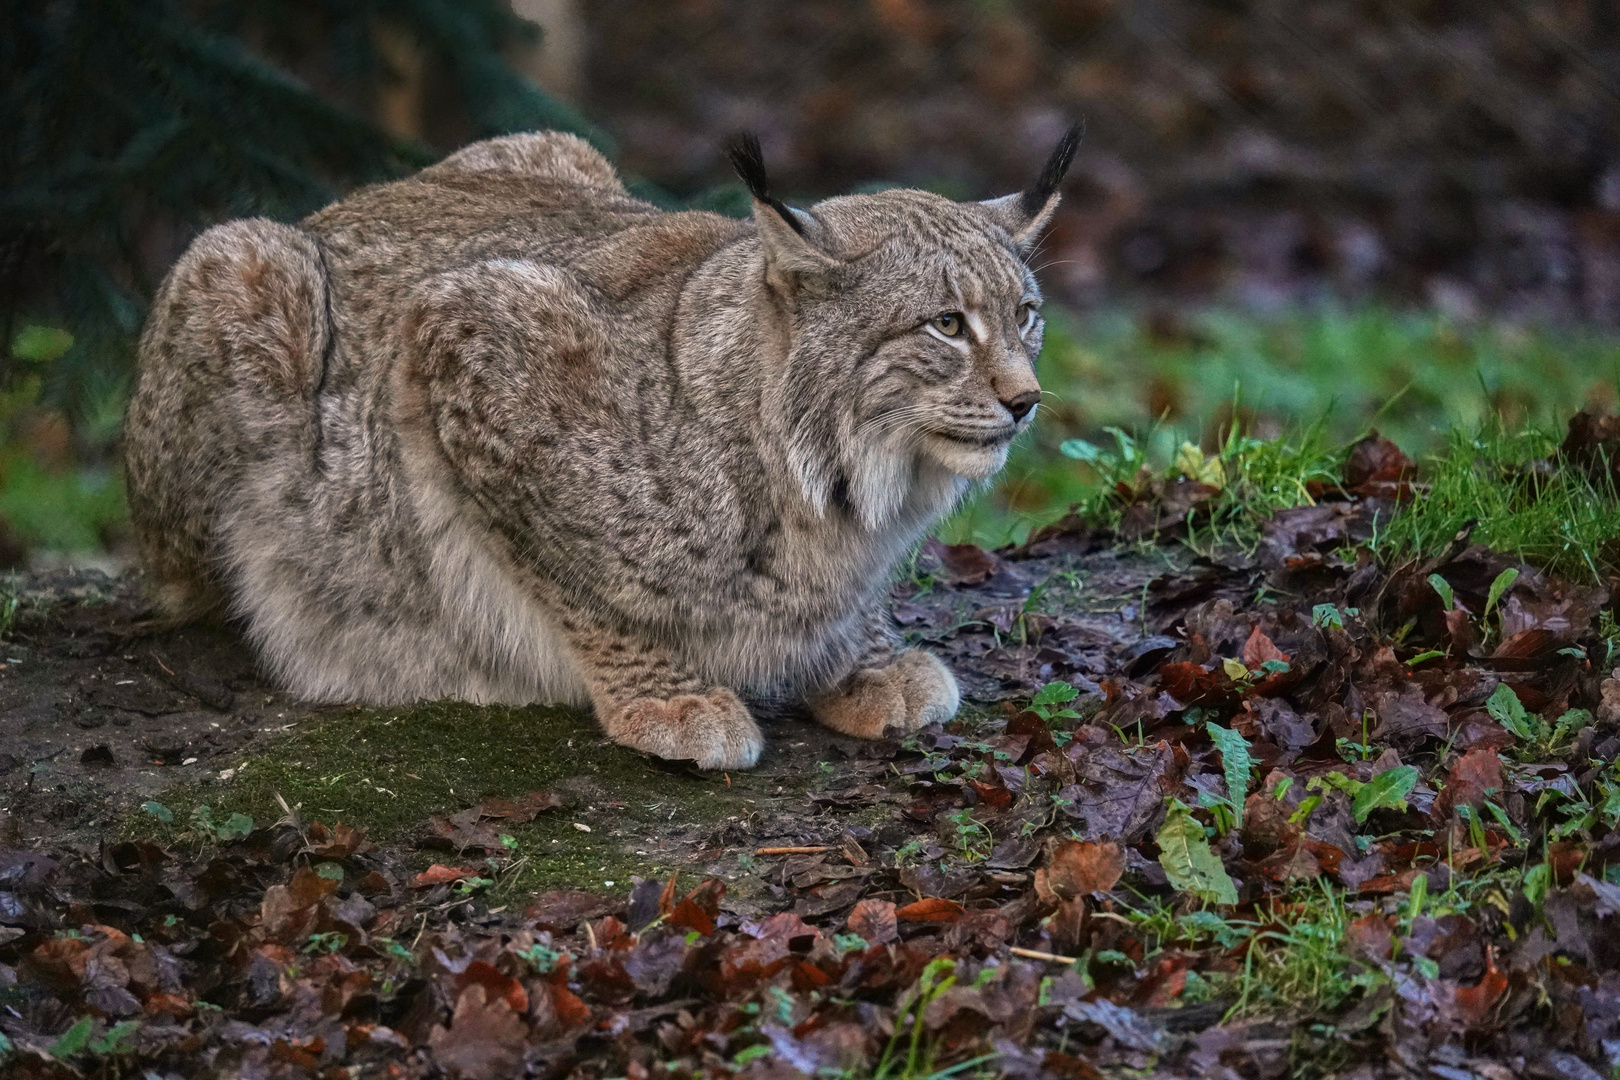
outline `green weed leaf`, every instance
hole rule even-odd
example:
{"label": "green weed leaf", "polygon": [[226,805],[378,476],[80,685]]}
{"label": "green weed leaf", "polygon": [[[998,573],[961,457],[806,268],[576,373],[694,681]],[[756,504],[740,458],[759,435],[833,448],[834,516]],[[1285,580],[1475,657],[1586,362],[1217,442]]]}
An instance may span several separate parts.
{"label": "green weed leaf", "polygon": [[771,1056],[774,1052],[772,1045],[768,1043],[763,1043],[747,1047],[737,1053],[733,1058],[732,1065],[738,1069],[746,1066],[754,1061]]}
{"label": "green weed leaf", "polygon": [[1592,723],[1593,717],[1591,711],[1584,709],[1570,709],[1563,714],[1554,725],[1554,729],[1550,741],[1551,745],[1556,746],[1566,738],[1570,733],[1575,732]]}
{"label": "green weed leaf", "polygon": [[44,367],[54,362],[72,346],[74,339],[72,334],[63,329],[38,325],[30,325],[21,328],[14,336],[11,347],[12,356],[31,365]]}
{"label": "green weed leaf", "polygon": [[1319,795],[1311,795],[1301,800],[1297,808],[1288,820],[1290,824],[1302,827],[1307,824],[1312,813],[1323,801],[1323,797]]}
{"label": "green weed leaf", "polygon": [[1428,887],[1428,877],[1423,874],[1418,874],[1412,881],[1410,886],[1407,919],[1409,923],[1414,921],[1422,915],[1426,903]]}
{"label": "green weed leaf", "polygon": [[1508,835],[1516,847],[1523,847],[1523,832],[1512,822],[1505,809],[1490,801],[1486,801],[1484,806]]}
{"label": "green weed leaf", "polygon": [[90,1042],[89,1047],[93,1053],[104,1056],[126,1052],[132,1047],[128,1041],[141,1026],[141,1021],[122,1021],[110,1029],[101,1037]]}
{"label": "green weed leaf", "polygon": [[1336,605],[1324,603],[1315,605],[1312,610],[1313,623],[1320,628],[1332,628],[1343,629],[1344,623],[1342,614]]}
{"label": "green weed leaf", "polygon": [[1413,766],[1399,766],[1379,774],[1360,786],[1352,797],[1353,816],[1358,824],[1364,822],[1372,810],[1380,808],[1393,808],[1404,811],[1407,806],[1405,799],[1415,787],[1419,778],[1419,770]]}
{"label": "green weed leaf", "polygon": [[1157,834],[1156,842],[1160,849],[1159,861],[1171,885],[1181,891],[1188,892],[1210,903],[1233,906],[1239,901],[1235,885],[1219,859],[1210,848],[1204,829],[1184,804],[1172,799],[1164,824]]}
{"label": "green weed leaf", "polygon": [[1307,788],[1313,790],[1322,790],[1330,787],[1342,791],[1354,797],[1362,787],[1362,783],[1340,772],[1328,772],[1308,781]]}
{"label": "green weed leaf", "polygon": [[1487,702],[1487,710],[1490,716],[1521,740],[1536,741],[1539,726],[1526,711],[1515,692],[1507,684],[1501,684]]}
{"label": "green weed leaf", "polygon": [[1242,735],[1234,730],[1208,722],[1206,729],[1221,755],[1224,776],[1234,819],[1234,828],[1242,826],[1244,803],[1251,780],[1253,766],[1249,745]]}
{"label": "green weed leaf", "polygon": [[236,839],[243,839],[250,835],[254,828],[254,821],[252,817],[241,813],[233,813],[224,823],[217,828],[215,834],[220,841],[227,842]]}
{"label": "green weed leaf", "polygon": [[1440,597],[1446,611],[1452,611],[1456,606],[1454,592],[1450,584],[1440,575],[1436,573],[1429,576],[1427,581]]}
{"label": "green weed leaf", "polygon": [[1526,897],[1538,910],[1551,884],[1551,868],[1548,863],[1543,862],[1527,869],[1523,875],[1522,888]]}
{"label": "green weed leaf", "polygon": [[59,1037],[50,1047],[48,1051],[52,1057],[59,1060],[71,1057],[84,1050],[89,1040],[94,1027],[93,1017],[86,1016],[78,1021]]}
{"label": "green weed leaf", "polygon": [[1062,704],[1072,701],[1079,696],[1079,691],[1070,684],[1062,681],[1053,681],[1045,684],[1036,694],[1031,701],[1031,706],[1046,706]]}
{"label": "green weed leaf", "polygon": [[1484,829],[1483,821],[1479,814],[1466,804],[1456,807],[1458,815],[1468,824],[1470,843],[1481,852],[1488,852],[1488,839]]}
{"label": "green weed leaf", "polygon": [[1489,615],[1504,593],[1513,586],[1519,575],[1518,569],[1510,567],[1504,570],[1495,578],[1490,587],[1484,613],[1485,617]]}
{"label": "green weed leaf", "polygon": [[1105,452],[1094,444],[1082,439],[1071,439],[1063,442],[1059,447],[1060,453],[1068,457],[1090,464],[1095,464],[1104,458]]}

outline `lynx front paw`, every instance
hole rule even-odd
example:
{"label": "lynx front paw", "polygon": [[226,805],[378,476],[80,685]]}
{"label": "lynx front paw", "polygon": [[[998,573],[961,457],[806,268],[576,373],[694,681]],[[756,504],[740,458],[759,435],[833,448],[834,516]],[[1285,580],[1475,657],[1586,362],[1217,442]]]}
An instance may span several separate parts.
{"label": "lynx front paw", "polygon": [[862,738],[876,738],[909,732],[933,722],[943,722],[955,715],[961,699],[954,677],[937,658],[923,651],[909,651],[885,667],[855,671],[837,689],[808,702],[813,715],[822,724],[841,733]]}
{"label": "lynx front paw", "polygon": [[666,698],[641,698],[629,702],[603,722],[609,737],[618,743],[668,759],[693,760],[703,769],[729,769],[750,768],[757,762],[763,746],[761,731],[743,703],[729,690],[718,690],[699,695],[687,694]]}

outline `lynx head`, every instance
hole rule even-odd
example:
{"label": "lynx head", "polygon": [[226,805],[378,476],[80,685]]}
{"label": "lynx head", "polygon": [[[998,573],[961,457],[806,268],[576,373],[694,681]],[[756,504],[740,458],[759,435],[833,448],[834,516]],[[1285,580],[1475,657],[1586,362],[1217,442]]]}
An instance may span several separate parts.
{"label": "lynx head", "polygon": [[770,196],[757,141],[743,136],[731,149],[732,162],[754,196],[754,219],[760,238],[766,294],[786,331],[787,353],[768,406],[786,437],[789,460],[810,503],[823,513],[835,505],[850,508],[868,528],[876,529],[900,511],[925,470],[951,476],[949,499],[1002,468],[1014,437],[1032,422],[1041,391],[1033,368],[1042,343],[1041,294],[1026,260],[1059,202],[1058,188],[1079,146],[1078,127],[1060,141],[1035,184],[1021,193],[982,202],[959,203],[914,189],[832,198],[800,211]]}

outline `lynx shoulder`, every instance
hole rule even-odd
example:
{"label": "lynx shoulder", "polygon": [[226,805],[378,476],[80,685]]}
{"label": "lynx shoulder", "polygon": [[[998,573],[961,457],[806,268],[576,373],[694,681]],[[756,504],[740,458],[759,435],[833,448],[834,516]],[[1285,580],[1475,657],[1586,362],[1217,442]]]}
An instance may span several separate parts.
{"label": "lynx shoulder", "polygon": [[292,226],[248,219],[202,234],[166,278],[143,336],[125,434],[131,514],[157,602],[177,622],[225,611],[240,619],[270,672],[308,700],[388,703],[427,699],[591,704],[609,738],[651,753],[719,768],[753,765],[763,744],[748,702],[803,701],[820,721],[848,735],[875,737],[951,717],[959,702],[954,678],[935,657],[901,647],[887,618],[886,585],[897,562],[970,487],[994,475],[1036,409],[1041,294],[1024,259],[1053,210],[1077,141],[1071,132],[1030,190],[988,202],[962,203],[903,189],[790,208],[771,195],[756,142],[739,139],[731,158],[755,198],[752,221],[658,209],[629,195],[606,160],[572,136],[544,132],[476,143],[406,181],[364,190]]}

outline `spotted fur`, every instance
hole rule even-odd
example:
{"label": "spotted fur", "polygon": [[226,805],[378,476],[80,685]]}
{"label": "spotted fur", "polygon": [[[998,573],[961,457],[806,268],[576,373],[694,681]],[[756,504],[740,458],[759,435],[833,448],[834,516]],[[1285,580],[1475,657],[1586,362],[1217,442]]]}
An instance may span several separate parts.
{"label": "spotted fur", "polygon": [[[167,278],[144,336],[125,436],[132,518],[158,600],[177,622],[224,610],[241,619],[271,673],[308,700],[389,703],[448,697],[478,702],[590,702],[611,738],[652,753],[720,768],[752,765],[762,741],[746,700],[804,701],[831,728],[873,737],[953,715],[959,699],[953,678],[934,658],[901,649],[885,614],[884,589],[897,561],[969,488],[1001,468],[1010,439],[1030,422],[1041,324],[1027,306],[1040,298],[1024,256],[1058,196],[1029,211],[1021,195],[967,205],[904,189],[828,200],[805,211],[759,200],[751,223],[698,212],[667,213],[629,195],[605,160],[578,139],[549,132],[480,142],[408,180],[362,191],[292,227],[255,219],[212,228],[194,243]],[[965,312],[968,328],[958,340],[929,325],[942,312]]]}

